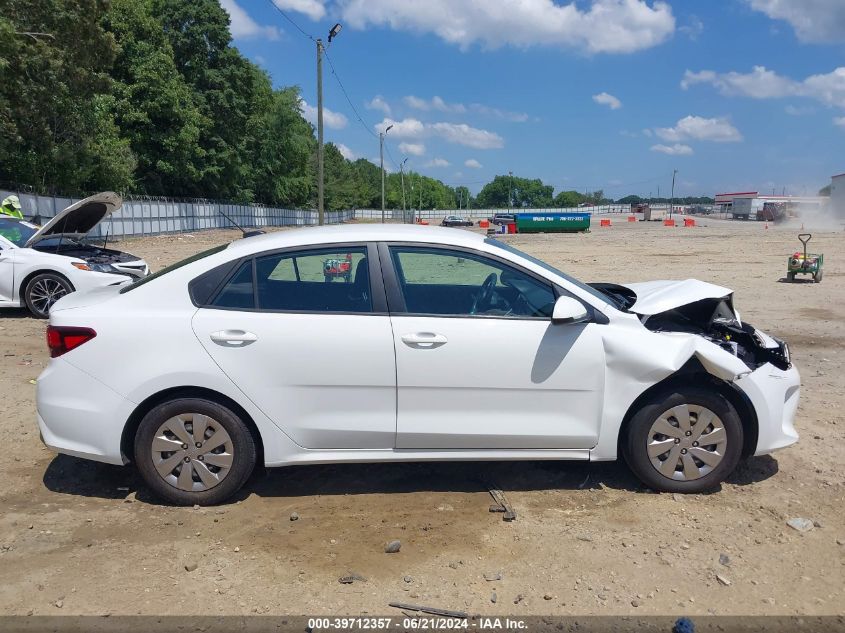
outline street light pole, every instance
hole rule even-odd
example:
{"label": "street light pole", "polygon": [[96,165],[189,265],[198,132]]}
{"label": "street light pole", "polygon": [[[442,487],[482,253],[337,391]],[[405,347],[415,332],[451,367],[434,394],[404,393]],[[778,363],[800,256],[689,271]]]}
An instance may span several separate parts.
{"label": "street light pole", "polygon": [[674,190],[675,178],[678,170],[674,169],[673,171],[672,184],[670,200],[670,211],[669,216],[671,220],[673,213]]}
{"label": "street light pole", "polygon": [[323,46],[322,39],[316,39],[317,59],[317,115],[318,149],[317,163],[318,179],[318,225],[324,225],[324,157],[323,134],[323,102],[322,79],[322,58]]}
{"label": "street light pole", "polygon": [[[317,65],[317,115],[318,149],[317,157],[318,169],[318,225],[324,225],[324,152],[323,129],[323,101],[322,78],[322,56],[324,49],[322,39],[316,39]],[[340,32],[342,27],[339,23],[334,25],[328,35],[328,41],[330,45],[332,41]]]}
{"label": "street light pole", "polygon": [[406,213],[406,202],[404,182],[404,165],[408,160],[407,156],[400,164],[400,173],[402,193],[403,215],[403,222],[407,222]]}
{"label": "street light pole", "polygon": [[384,138],[387,133],[394,125],[389,125],[384,131],[379,133],[380,147],[380,157],[381,179],[381,222],[385,224],[385,180],[384,157]]}
{"label": "street light pole", "polygon": [[512,171],[509,171],[509,185],[508,206],[508,210],[509,214],[511,212],[512,196],[512,180],[513,176]]}

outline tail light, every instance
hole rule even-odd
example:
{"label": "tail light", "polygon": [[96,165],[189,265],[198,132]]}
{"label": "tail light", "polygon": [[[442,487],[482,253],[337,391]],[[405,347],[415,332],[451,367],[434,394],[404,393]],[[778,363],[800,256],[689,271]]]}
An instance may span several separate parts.
{"label": "tail light", "polygon": [[48,347],[52,358],[56,358],[96,337],[96,332],[90,328],[80,327],[52,326],[47,327],[46,335]]}

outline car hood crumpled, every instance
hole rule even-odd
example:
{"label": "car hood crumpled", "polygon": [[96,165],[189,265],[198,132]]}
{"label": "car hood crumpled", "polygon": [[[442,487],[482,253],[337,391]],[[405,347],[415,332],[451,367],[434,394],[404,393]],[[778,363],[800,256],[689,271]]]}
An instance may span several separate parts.
{"label": "car hood crumpled", "polygon": [[648,316],[657,314],[699,301],[709,299],[727,299],[729,302],[733,291],[724,287],[694,279],[686,280],[667,280],[621,284],[635,293],[636,301],[628,310],[640,315]]}

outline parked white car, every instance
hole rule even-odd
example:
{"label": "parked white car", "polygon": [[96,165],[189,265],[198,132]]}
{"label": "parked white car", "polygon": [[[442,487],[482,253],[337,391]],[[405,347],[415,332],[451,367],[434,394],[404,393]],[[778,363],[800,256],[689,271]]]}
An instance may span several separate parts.
{"label": "parked white car", "polygon": [[126,253],[81,242],[97,224],[121,207],[122,200],[116,193],[106,192],[85,199],[66,208],[43,226],[0,215],[0,307],[27,307],[35,317],[46,318],[53,303],[68,293],[128,282],[146,276],[150,272],[146,261]]}
{"label": "parked white car", "polygon": [[699,281],[587,285],[503,243],[467,231],[431,227],[362,225],[304,229],[247,238],[203,252],[135,283],[67,296],[52,307],[48,337],[52,360],[37,381],[38,424],[46,446],[63,453],[115,464],[134,462],[147,484],[161,497],[178,504],[213,504],[225,500],[243,485],[260,458],[267,467],[311,463],[443,460],[614,460],[621,451],[633,471],[647,486],[661,491],[698,492],[715,487],[733,471],[742,456],[772,452],[798,440],[793,424],[801,382],[785,344],[738,320],[730,290]]}

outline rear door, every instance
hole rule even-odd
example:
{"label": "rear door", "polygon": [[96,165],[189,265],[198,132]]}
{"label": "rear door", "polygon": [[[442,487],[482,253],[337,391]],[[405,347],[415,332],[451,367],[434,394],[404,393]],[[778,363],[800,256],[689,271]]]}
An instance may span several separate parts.
{"label": "rear door", "polygon": [[196,314],[193,321],[194,331],[203,346],[232,381],[298,445],[312,449],[392,449],[395,442],[396,401],[393,339],[375,245],[346,244],[315,248],[292,249],[259,255],[236,265],[220,289]]}

